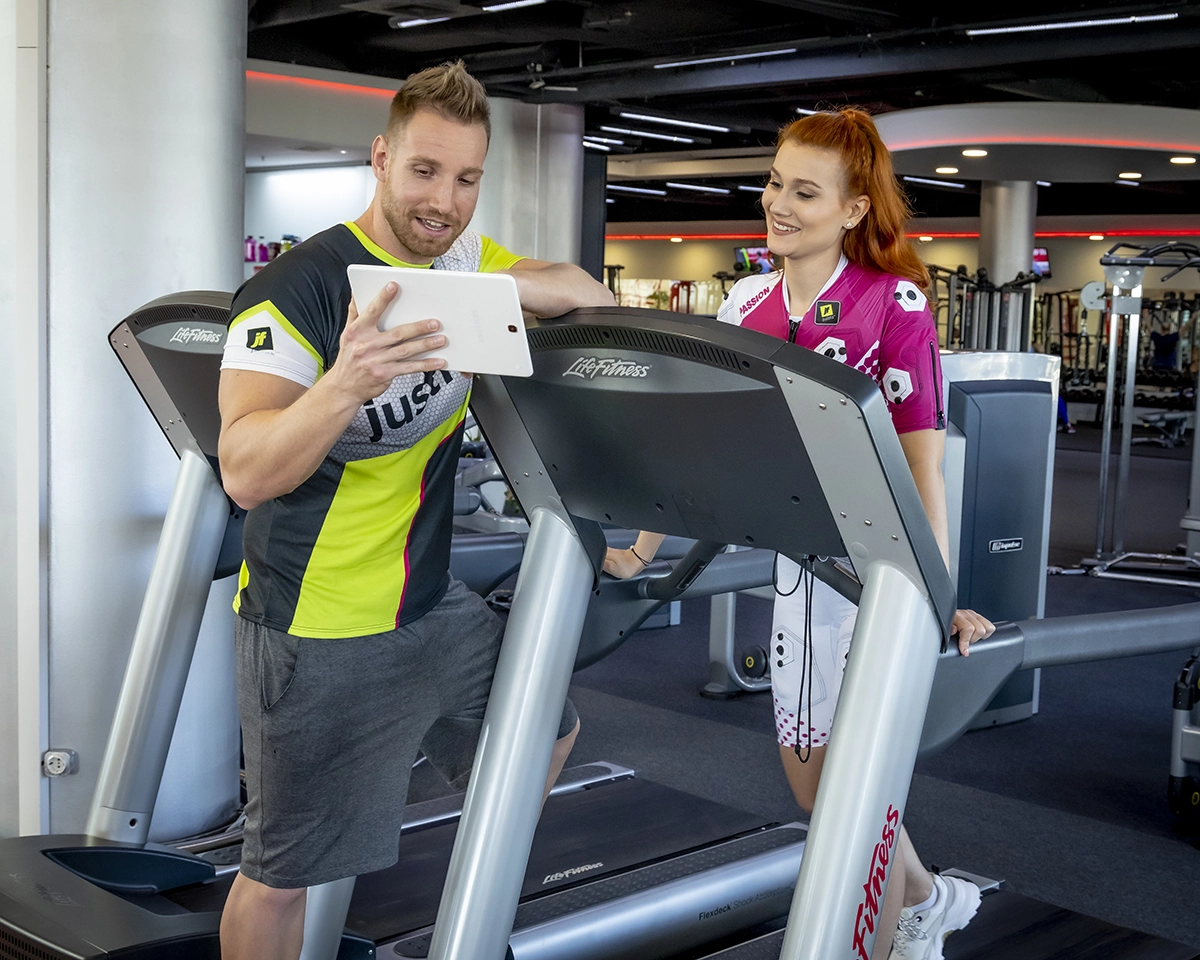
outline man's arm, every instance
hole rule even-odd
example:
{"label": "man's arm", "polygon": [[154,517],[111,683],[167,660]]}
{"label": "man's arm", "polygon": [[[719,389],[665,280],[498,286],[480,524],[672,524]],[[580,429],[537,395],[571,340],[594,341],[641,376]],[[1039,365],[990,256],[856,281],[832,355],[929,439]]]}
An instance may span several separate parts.
{"label": "man's arm", "polygon": [[364,403],[384,392],[395,376],[443,368],[445,361],[434,357],[408,361],[408,357],[445,345],[445,337],[433,334],[441,325],[435,320],[424,320],[380,332],[377,328],[378,317],[397,292],[392,282],[360,313],[351,301],[337,361],[311,389],[282,377],[259,372],[231,369],[221,371],[219,401],[222,424],[218,450],[224,488],[232,500],[248,510],[270,499],[291,492],[312,475]]}
{"label": "man's arm", "polygon": [[520,302],[523,310],[540,317],[556,317],[578,307],[615,305],[613,295],[606,287],[577,266],[566,263],[554,263],[531,259],[522,259],[503,272],[512,275],[517,283]]}

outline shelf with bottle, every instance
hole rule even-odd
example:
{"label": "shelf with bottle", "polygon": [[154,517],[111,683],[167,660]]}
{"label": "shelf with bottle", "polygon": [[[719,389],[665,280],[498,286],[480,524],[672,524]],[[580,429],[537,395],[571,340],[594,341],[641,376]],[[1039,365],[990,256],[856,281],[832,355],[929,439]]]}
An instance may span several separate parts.
{"label": "shelf with bottle", "polygon": [[247,278],[260,270],[269,262],[301,242],[301,238],[291,234],[283,234],[278,241],[268,241],[262,236],[247,235],[244,241],[244,261]]}

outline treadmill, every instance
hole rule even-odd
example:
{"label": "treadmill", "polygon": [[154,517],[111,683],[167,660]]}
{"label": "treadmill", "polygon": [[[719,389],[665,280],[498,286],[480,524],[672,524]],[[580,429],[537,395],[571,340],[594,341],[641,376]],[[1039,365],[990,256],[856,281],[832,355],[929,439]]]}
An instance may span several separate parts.
{"label": "treadmill", "polygon": [[[179,457],[179,468],[84,835],[0,839],[0,959],[217,958],[219,915],[239,861],[236,834],[172,846],[146,842],[165,760],[211,580],[233,574],[241,564],[241,511],[227,499],[219,482],[217,384],[231,297],[226,293],[196,292],[157,299],[134,313],[110,333],[110,342]],[[779,917],[787,908],[808,831],[802,823],[780,824],[640,779],[632,771],[609,762],[566,769],[550,797],[520,885],[521,909],[509,948],[518,959],[658,957]],[[309,889],[304,960],[384,956],[425,957],[463,800],[462,794],[407,806],[397,866],[377,873]],[[699,582],[663,576],[662,599],[640,597],[644,583],[604,585],[581,654],[581,665],[599,659],[667,600],[703,591],[718,592],[764,583],[770,576],[770,556],[759,552],[710,567]],[[459,538],[468,549],[455,560],[482,591],[515,562],[512,536]]]}
{"label": "treadmill", "polygon": [[[814,960],[871,954],[895,839],[921,742],[932,750],[961,734],[1017,669],[1194,646],[1200,638],[1200,605],[1005,625],[964,659],[947,642],[956,598],[881,394],[873,380],[815,353],[740,328],[652,311],[597,307],[533,323],[528,330],[535,371],[529,379],[485,377],[475,387],[472,410],[532,526],[429,953],[436,960],[499,960],[504,957],[555,729],[604,553],[603,522],[694,538],[698,543],[672,574],[677,586],[694,582],[727,543],[765,548],[794,558],[849,556],[855,577],[818,562],[814,572],[860,606],[853,644],[787,928],[732,956]],[[997,932],[1024,939],[1015,957],[1052,956],[1055,936],[1027,939],[1052,927],[1044,918],[1024,923],[1011,894],[990,897],[982,921],[969,928],[994,951]],[[1111,957],[1112,927],[1090,921],[1071,956]],[[1126,956],[1190,958],[1190,948],[1146,937]]]}

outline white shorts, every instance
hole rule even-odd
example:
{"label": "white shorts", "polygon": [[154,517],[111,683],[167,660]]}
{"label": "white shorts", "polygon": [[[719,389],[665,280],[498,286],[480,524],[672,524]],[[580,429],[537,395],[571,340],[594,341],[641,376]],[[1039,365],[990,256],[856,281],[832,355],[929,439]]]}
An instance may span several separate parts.
{"label": "white shorts", "polygon": [[[811,686],[805,669],[808,659],[804,645],[806,593],[803,583],[787,596],[775,596],[772,633],[768,650],[778,743],[785,746],[818,747],[827,744],[845,668],[858,608],[820,580],[813,582],[811,630],[812,637]],[[801,567],[781,554],[777,561],[777,583],[779,591],[788,592],[801,578]]]}

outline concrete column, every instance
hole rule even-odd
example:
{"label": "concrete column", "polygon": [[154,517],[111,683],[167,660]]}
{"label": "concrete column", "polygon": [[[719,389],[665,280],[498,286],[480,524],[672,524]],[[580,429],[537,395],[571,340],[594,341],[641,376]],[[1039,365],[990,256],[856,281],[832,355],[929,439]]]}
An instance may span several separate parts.
{"label": "concrete column", "polygon": [[0,185],[0,332],[11,353],[8,369],[0,381],[0,836],[41,832],[48,821],[48,788],[40,773],[40,757],[47,743],[46,476],[46,77],[46,0],[0,0]]}
{"label": "concrete column", "polygon": [[531,104],[509,99],[491,99],[492,136],[482,181],[480,198],[471,227],[517,253],[552,261],[580,263],[583,174],[583,107],[569,104]]}
{"label": "concrete column", "polygon": [[[232,289],[241,281],[240,242],[243,211],[245,3],[238,0],[213,0],[197,4],[158,0],[113,5],[109,0],[51,1],[49,7],[48,176],[48,359],[49,741],[79,753],[80,773],[51,781],[49,828],[55,832],[77,832],[84,824],[151,561],[178,462],[106,343],[106,333],[133,309],[156,296],[189,288]],[[200,718],[177,729],[174,772],[179,807],[161,806],[154,819],[154,837],[184,834],[227,812],[236,797],[236,706],[233,694],[230,613],[214,601],[201,637],[187,696],[205,702]]]}
{"label": "concrete column", "polygon": [[989,278],[996,286],[1014,280],[1020,271],[1028,275],[1031,271],[1037,201],[1037,184],[1029,181],[983,181],[981,190],[980,219],[979,265],[986,269]]}

